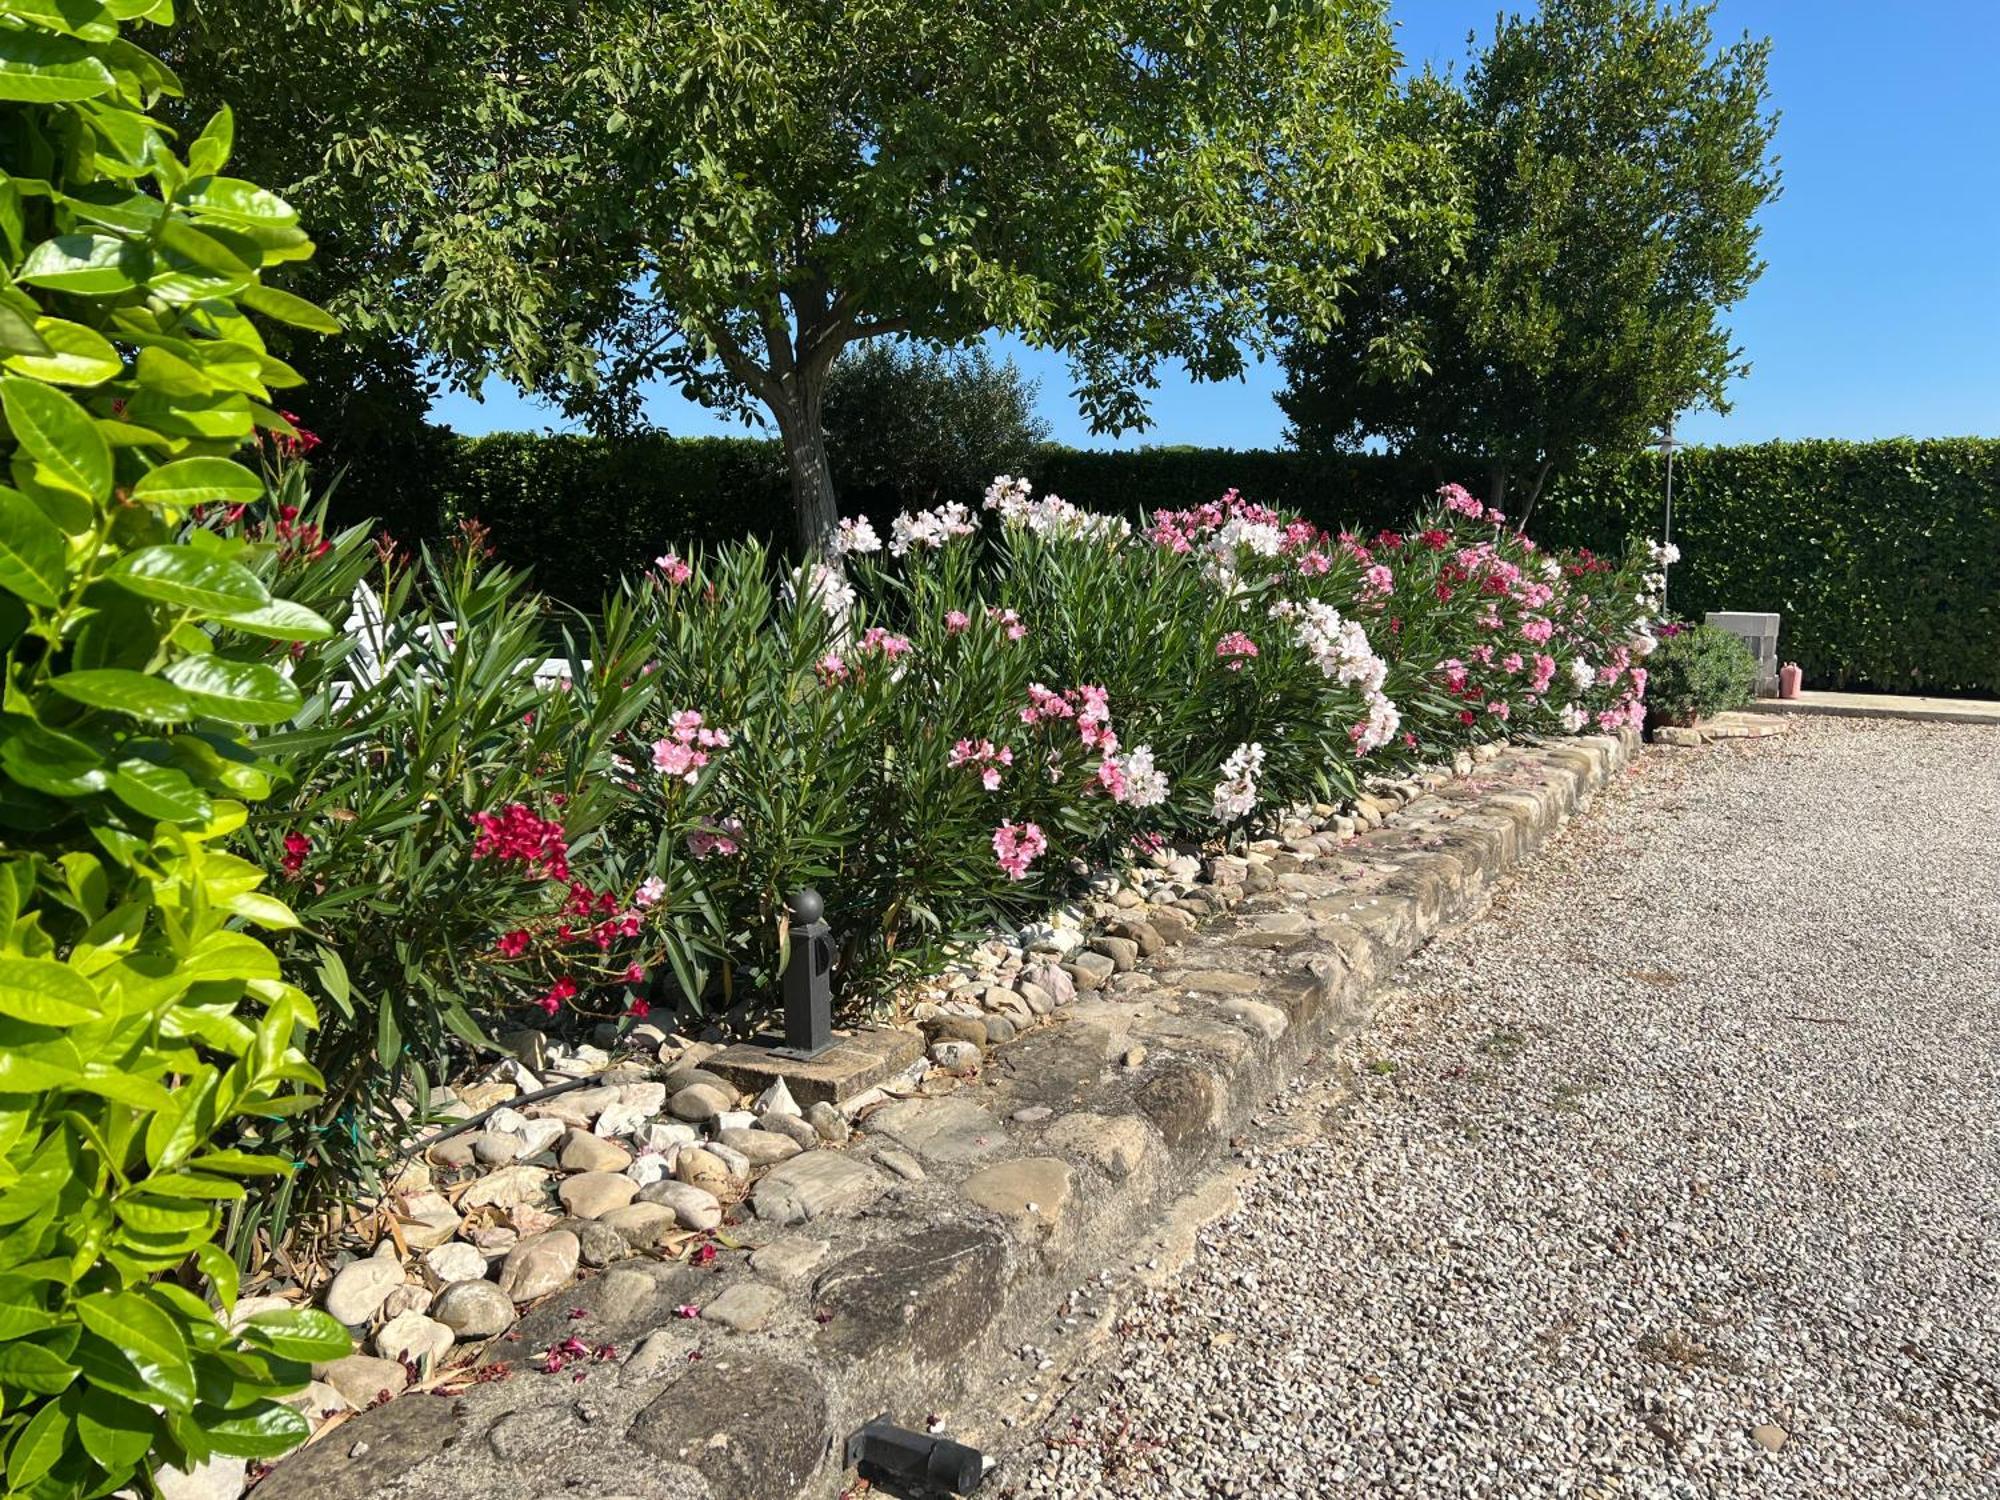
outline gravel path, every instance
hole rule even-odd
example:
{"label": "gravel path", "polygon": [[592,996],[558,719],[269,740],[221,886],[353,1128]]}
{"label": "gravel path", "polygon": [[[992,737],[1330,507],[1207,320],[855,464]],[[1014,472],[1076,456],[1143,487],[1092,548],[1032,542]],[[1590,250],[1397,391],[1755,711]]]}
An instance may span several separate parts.
{"label": "gravel path", "polygon": [[1375,1028],[1349,1050],[1358,1082],[1339,1105],[1324,1082],[1300,1084],[1279,1108],[1286,1130],[1254,1146],[1242,1210],[1205,1230],[1192,1263],[1139,1301],[1040,1429],[1025,1429],[987,1486],[1003,1496],[1243,1496],[1996,1497],[2000,1485],[2000,730],[1811,720],[1782,741],[1657,753],[1539,857],[1481,920],[1442,938],[1408,967]]}

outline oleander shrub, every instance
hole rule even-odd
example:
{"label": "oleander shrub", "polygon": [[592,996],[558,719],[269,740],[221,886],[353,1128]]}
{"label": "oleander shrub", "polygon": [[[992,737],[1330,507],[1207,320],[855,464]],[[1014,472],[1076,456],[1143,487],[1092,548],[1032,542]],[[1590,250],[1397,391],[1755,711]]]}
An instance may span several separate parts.
{"label": "oleander shrub", "polygon": [[817,885],[842,945],[837,978],[854,1001],[936,955],[937,944],[992,922],[1019,922],[1071,891],[1081,876],[1165,838],[1192,849],[1296,801],[1347,796],[1362,777],[1502,735],[1620,729],[1640,721],[1659,574],[1644,547],[1619,560],[1542,554],[1461,489],[1448,486],[1407,531],[1339,535],[1239,498],[1154,515],[1145,527],[1085,512],[1003,476],[978,510],[956,502],[896,516],[887,543],[865,517],[844,521],[828,559],[790,570],[758,543],[660,556],[646,577],[625,584],[615,609],[640,615],[656,691],[624,751],[631,788],[611,841],[650,853],[659,898],[702,915],[703,950],[675,972],[687,1001],[768,1000],[785,950],[785,896],[802,884]]}
{"label": "oleander shrub", "polygon": [[1745,705],[1754,693],[1757,661],[1739,637],[1707,624],[1673,624],[1662,628],[1659,648],[1649,662],[1648,712],[1653,722],[1683,726]]}
{"label": "oleander shrub", "polygon": [[[407,1113],[422,1122],[432,1090],[467,1054],[494,1051],[493,1022],[540,1021],[560,1009],[609,1021],[644,1012],[656,972],[694,973],[685,955],[704,949],[700,912],[641,894],[655,850],[620,847],[604,825],[637,787],[617,751],[656,690],[635,616],[615,608],[592,626],[528,588],[524,574],[493,561],[478,527],[467,524],[442,548],[408,551],[357,526],[329,537],[323,530],[325,496],[309,501],[302,465],[284,472],[275,523],[285,534],[260,558],[271,585],[324,611],[338,633],[298,651],[289,669],[301,701],[287,723],[258,741],[276,789],[255,811],[245,836],[301,922],[274,941],[286,971],[319,993],[323,1020],[312,1050],[328,1080],[323,1099],[280,1136],[285,1149],[309,1170],[239,1223],[233,1249],[248,1262],[330,1194],[376,1193]],[[223,535],[262,529],[253,516],[210,516]]]}
{"label": "oleander shrub", "polygon": [[44,1500],[155,1490],[160,1467],[188,1469],[216,1454],[268,1459],[306,1436],[305,1420],[278,1398],[304,1384],[310,1361],[347,1353],[346,1333],[318,1311],[264,1312],[233,1328],[216,1313],[235,1304],[237,1268],[216,1244],[222,1209],[290,1166],[266,1147],[274,1125],[313,1104],[320,1080],[301,1047],[317,1017],[308,996],[285,978],[268,939],[298,924],[259,866],[226,849],[271,781],[253,734],[292,715],[301,698],[277,666],[288,643],[327,636],[327,622],[265,587],[252,564],[257,543],[184,531],[194,504],[255,505],[264,483],[230,456],[259,426],[285,432],[271,392],[294,378],[268,353],[247,312],[323,327],[322,313],[261,283],[262,271],[311,249],[282,201],[224,173],[232,138],[225,110],[179,153],[145,110],[174,79],[121,33],[125,20],[168,17],[168,6],[0,3],[0,256],[0,406],[8,483],[0,486],[0,1380],[0,1439],[8,1494]]}

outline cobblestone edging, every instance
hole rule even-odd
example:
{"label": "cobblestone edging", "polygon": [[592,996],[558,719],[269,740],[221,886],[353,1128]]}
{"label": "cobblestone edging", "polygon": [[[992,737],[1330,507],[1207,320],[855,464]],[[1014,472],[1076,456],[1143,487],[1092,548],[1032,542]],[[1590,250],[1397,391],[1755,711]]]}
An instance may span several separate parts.
{"label": "cobblestone edging", "polygon": [[[334,1426],[256,1486],[258,1500],[459,1500],[786,1500],[838,1493],[844,1435],[881,1413],[921,1430],[929,1413],[978,1401],[1002,1361],[1103,1269],[1150,1235],[1259,1107],[1326,1043],[1367,1024],[1377,984],[1442,926],[1476,912],[1496,877],[1531,853],[1627,761],[1638,743],[1629,735],[1514,747],[1415,800],[1323,856],[1281,850],[1246,868],[1221,867],[1220,915],[1189,934],[1130,924],[1138,960],[1112,992],[1083,993],[1056,1020],[991,1053],[978,1078],[944,1096],[899,1100],[865,1114],[847,1146],[793,1157],[782,1192],[760,1186],[741,1243],[705,1267],[641,1259],[621,1263],[535,1307],[485,1359],[508,1361],[507,1378],[463,1381],[394,1401]],[[529,1360],[573,1337],[585,1353],[551,1374]]]}

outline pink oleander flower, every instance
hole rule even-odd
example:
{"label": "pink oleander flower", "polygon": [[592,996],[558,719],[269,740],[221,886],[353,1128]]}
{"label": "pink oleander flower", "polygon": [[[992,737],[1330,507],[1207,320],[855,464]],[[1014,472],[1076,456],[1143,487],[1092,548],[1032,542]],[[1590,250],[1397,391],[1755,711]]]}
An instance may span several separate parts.
{"label": "pink oleander flower", "polygon": [[687,582],[692,575],[691,566],[673,552],[668,552],[655,559],[655,566],[669,583],[676,586]]}
{"label": "pink oleander flower", "polygon": [[1326,574],[1331,568],[1331,559],[1322,552],[1315,550],[1301,553],[1296,560],[1297,571],[1303,576],[1318,576]]}
{"label": "pink oleander flower", "polygon": [[1469,680],[1469,670],[1465,662],[1456,658],[1446,660],[1440,664],[1447,690],[1456,695],[1463,692]]}
{"label": "pink oleander flower", "polygon": [[1081,704],[1077,716],[1079,738],[1085,746],[1109,754],[1117,749],[1118,741],[1110,726],[1110,712],[1106,690],[1099,686],[1085,685],[1075,691]]}
{"label": "pink oleander flower", "polygon": [[892,633],[880,627],[870,627],[864,632],[857,648],[859,652],[879,654],[892,661],[913,652],[914,647],[907,637]]}
{"label": "pink oleander flower", "polygon": [[815,670],[822,684],[829,685],[847,681],[851,675],[850,670],[842,656],[835,651],[829,651],[821,656],[815,666]]}
{"label": "pink oleander flower", "polygon": [[1545,694],[1556,676],[1558,669],[1557,661],[1552,655],[1538,654],[1534,658],[1534,669],[1530,684],[1530,691],[1537,696]]}
{"label": "pink oleander flower", "polygon": [[656,741],[652,745],[652,763],[655,770],[670,779],[678,779],[692,785],[710,761],[710,751],[727,748],[732,740],[728,732],[707,727],[699,711],[690,709],[675,712],[668,717],[669,736]]}
{"label": "pink oleander flower", "polygon": [[1028,688],[1029,704],[1020,711],[1021,722],[1030,726],[1046,718],[1070,719],[1075,717],[1075,710],[1062,694],[1055,692],[1039,682],[1031,682]]}
{"label": "pink oleander flower", "polygon": [[1115,756],[1106,756],[1100,761],[1095,777],[1097,784],[1117,802],[1126,802],[1129,791],[1129,784],[1124,769]]}
{"label": "pink oleander flower", "polygon": [[1501,668],[1510,675],[1520,673],[1525,661],[1519,652],[1511,652],[1500,659]]}
{"label": "pink oleander flower", "polygon": [[1441,487],[1437,493],[1446,510],[1478,520],[1486,513],[1483,503],[1471,495],[1463,486],[1453,483]]}
{"label": "pink oleander flower", "polygon": [[680,779],[692,785],[708,758],[703,752],[686,744],[662,738],[652,746],[652,761],[654,769],[670,779]]}
{"label": "pink oleander flower", "polygon": [[1495,717],[1503,721],[1509,719],[1511,712],[1511,707],[1509,703],[1503,700],[1493,700],[1486,703],[1487,711]]}
{"label": "pink oleander flower", "polygon": [[1386,565],[1377,563],[1367,568],[1364,574],[1361,594],[1364,599],[1374,599],[1387,597],[1394,593],[1394,572]]}
{"label": "pink oleander flower", "polygon": [[694,857],[704,859],[716,856],[726,857],[735,855],[739,850],[738,838],[744,829],[741,820],[732,816],[719,821],[705,820],[688,835],[687,842],[690,851]]}
{"label": "pink oleander flower", "polygon": [[1287,524],[1283,529],[1283,540],[1280,551],[1291,552],[1309,548],[1316,544],[1320,536],[1319,529],[1307,521],[1299,520]]}
{"label": "pink oleander flower", "polygon": [[1037,824],[1030,822],[1018,825],[1009,820],[1003,822],[995,831],[992,842],[997,861],[1010,880],[1019,881],[1025,878],[1032,864],[1047,848],[1046,838]]}
{"label": "pink oleander flower", "polygon": [[634,905],[640,908],[649,908],[658,903],[666,893],[666,884],[660,876],[654,875],[642,881],[635,891],[633,898]]}
{"label": "pink oleander flower", "polygon": [[987,611],[987,617],[1002,627],[1007,639],[1018,642],[1026,636],[1028,630],[1015,610],[989,607]]}
{"label": "pink oleander flower", "polygon": [[1215,654],[1226,661],[1228,670],[1236,672],[1242,671],[1248,659],[1258,657],[1260,653],[1258,646],[1248,634],[1239,630],[1227,633],[1216,643]]}
{"label": "pink oleander flower", "polygon": [[1552,637],[1554,630],[1553,622],[1541,616],[1530,616],[1521,621],[1520,632],[1524,640],[1537,645],[1546,644]]}
{"label": "pink oleander flower", "polygon": [[958,610],[950,610],[944,617],[947,633],[951,635],[956,635],[964,632],[969,626],[970,621],[969,617],[965,612]]}
{"label": "pink oleander flower", "polygon": [[984,789],[990,792],[999,790],[1002,779],[1001,767],[1012,766],[1014,754],[1009,746],[996,747],[989,739],[976,740],[960,739],[948,754],[948,763],[952,768],[971,767],[978,771]]}

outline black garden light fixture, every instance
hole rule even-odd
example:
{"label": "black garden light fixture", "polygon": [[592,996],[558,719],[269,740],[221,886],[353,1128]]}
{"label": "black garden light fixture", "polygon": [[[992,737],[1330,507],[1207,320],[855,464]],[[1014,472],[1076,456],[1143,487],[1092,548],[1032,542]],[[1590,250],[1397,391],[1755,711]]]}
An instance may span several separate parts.
{"label": "black garden light fixture", "polygon": [[789,951],[782,984],[784,1000],[784,1044],[771,1050],[777,1055],[808,1060],[831,1045],[831,970],[833,947],[830,927],[824,920],[824,900],[817,891],[807,886],[793,893],[787,904],[790,916]]}
{"label": "black garden light fixture", "polygon": [[983,1482],[987,1463],[981,1451],[945,1438],[920,1433],[894,1426],[886,1413],[849,1436],[843,1452],[846,1466],[860,1470],[863,1478],[922,1485],[951,1494],[972,1494]]}

